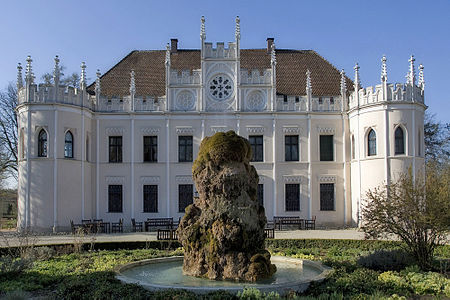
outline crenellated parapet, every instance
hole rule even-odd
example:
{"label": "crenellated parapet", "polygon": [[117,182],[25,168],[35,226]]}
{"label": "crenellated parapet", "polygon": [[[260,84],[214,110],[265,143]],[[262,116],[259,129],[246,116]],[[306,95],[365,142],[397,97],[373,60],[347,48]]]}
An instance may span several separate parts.
{"label": "crenellated parapet", "polygon": [[425,83],[423,69],[424,69],[423,65],[420,65],[419,70],[419,83],[416,85],[416,80],[414,62],[415,61],[414,56],[411,56],[409,60],[409,68],[406,77],[407,81],[405,84],[397,83],[387,83],[387,74],[386,57],[383,55],[381,67],[381,84],[364,88],[361,87],[359,73],[359,67],[356,63],[355,70],[354,90],[349,98],[349,109],[380,103],[398,102],[417,103],[424,104],[424,93]]}
{"label": "crenellated parapet", "polygon": [[228,48],[225,48],[225,46],[223,42],[218,42],[216,43],[216,47],[214,49],[213,43],[208,42],[204,42],[204,58],[209,59],[207,58],[227,59],[225,58],[235,59],[236,57],[236,43],[234,42],[229,42],[228,44]]}
{"label": "crenellated parapet", "polygon": [[359,89],[357,98],[355,92],[352,93],[349,98],[349,108],[351,109],[356,107],[361,106],[377,103],[390,102],[402,102],[419,103],[424,104],[424,95],[423,91],[420,87],[416,86],[412,86],[408,84],[395,83],[386,84],[386,92],[387,93],[383,94],[383,85],[381,84],[375,86],[371,86],[364,88]]}
{"label": "crenellated parapet", "polygon": [[240,74],[240,83],[244,85],[248,84],[249,85],[258,85],[263,84],[270,85],[272,82],[272,69],[265,69],[261,74],[260,70],[257,70],[257,69],[249,71],[245,69],[241,69]]}
{"label": "crenellated parapet", "polygon": [[[164,97],[142,96],[133,96],[130,95],[122,97],[109,97],[99,96],[98,104],[95,108],[96,111],[103,112],[147,112],[160,111],[164,110],[164,105],[165,101]],[[132,100],[134,97],[134,101]]]}
{"label": "crenellated parapet", "polygon": [[189,70],[184,70],[180,72],[179,70],[171,69],[170,72],[170,77],[169,84],[172,85],[197,85],[201,83],[201,70],[193,70],[192,72]]}

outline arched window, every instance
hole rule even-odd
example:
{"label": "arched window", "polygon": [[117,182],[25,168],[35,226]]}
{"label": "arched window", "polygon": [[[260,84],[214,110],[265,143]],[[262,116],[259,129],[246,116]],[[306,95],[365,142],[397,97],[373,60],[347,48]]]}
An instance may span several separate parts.
{"label": "arched window", "polygon": [[47,151],[48,145],[47,141],[48,137],[47,136],[47,132],[43,129],[40,130],[38,137],[38,157],[47,157]]}
{"label": "arched window", "polygon": [[404,132],[402,128],[399,125],[395,131],[395,155],[401,154],[405,154],[405,153]]}
{"label": "arched window", "polygon": [[352,135],[351,140],[351,159],[355,159],[355,140],[354,135]]}
{"label": "arched window", "polygon": [[67,131],[65,135],[65,139],[64,154],[65,158],[73,158],[73,136],[71,132],[69,131]]}
{"label": "arched window", "polygon": [[374,130],[372,129],[371,128],[368,134],[368,156],[372,156],[376,155],[376,134]]}

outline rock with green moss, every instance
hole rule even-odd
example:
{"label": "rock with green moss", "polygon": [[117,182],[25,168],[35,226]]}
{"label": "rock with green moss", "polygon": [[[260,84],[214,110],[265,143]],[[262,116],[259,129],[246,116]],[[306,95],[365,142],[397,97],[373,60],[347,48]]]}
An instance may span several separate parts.
{"label": "rock with green moss", "polygon": [[205,138],[201,143],[198,156],[193,165],[193,176],[199,195],[192,205],[188,206],[178,229],[179,239],[184,248],[184,256],[183,273],[189,275],[219,280],[255,281],[272,276],[277,269],[270,261],[270,254],[264,249],[264,229],[266,220],[264,208],[258,204],[256,192],[258,181],[258,175],[254,167],[250,165],[251,149],[249,142],[232,131],[224,133],[217,133],[211,137]]}

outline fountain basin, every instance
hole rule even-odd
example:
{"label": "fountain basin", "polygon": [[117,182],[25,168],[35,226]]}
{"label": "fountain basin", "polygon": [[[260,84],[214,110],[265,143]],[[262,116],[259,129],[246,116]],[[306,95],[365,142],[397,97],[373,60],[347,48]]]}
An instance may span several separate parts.
{"label": "fountain basin", "polygon": [[236,293],[246,288],[256,288],[263,292],[269,292],[274,291],[282,295],[292,291],[301,292],[307,289],[311,282],[323,280],[331,269],[324,266],[320,263],[312,261],[279,256],[274,256],[270,259],[277,267],[277,272],[269,279],[261,280],[254,283],[229,281],[218,281],[184,275],[182,274],[183,256],[176,256],[174,257],[168,257],[144,260],[123,265],[116,269],[117,274],[116,278],[126,283],[138,284],[149,290],[153,291],[171,289],[181,289],[191,291],[200,294],[208,293],[219,290],[223,290],[232,293]]}

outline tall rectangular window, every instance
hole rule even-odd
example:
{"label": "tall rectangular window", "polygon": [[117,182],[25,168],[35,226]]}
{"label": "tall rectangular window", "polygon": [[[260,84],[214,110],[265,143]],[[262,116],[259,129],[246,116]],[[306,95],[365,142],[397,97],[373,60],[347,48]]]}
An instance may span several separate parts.
{"label": "tall rectangular window", "polygon": [[109,185],[108,188],[108,212],[122,212],[122,206],[123,208],[122,201],[123,203],[122,192],[122,185]]}
{"label": "tall rectangular window", "polygon": [[320,135],[320,161],[333,161],[334,159],[333,135]]}
{"label": "tall rectangular window", "polygon": [[261,135],[257,135],[259,136],[249,136],[249,141],[251,146],[252,152],[252,161],[257,162],[262,162],[263,160],[263,136]]}
{"label": "tall rectangular window", "polygon": [[286,211],[300,211],[300,184],[286,184],[285,187],[285,207]]}
{"label": "tall rectangular window", "polygon": [[297,135],[286,135],[285,138],[285,161],[299,161],[299,136]]}
{"label": "tall rectangular window", "polygon": [[187,206],[193,203],[193,185],[191,184],[180,184],[179,187],[179,211],[180,213],[184,213]]}
{"label": "tall rectangular window", "polygon": [[143,154],[144,162],[157,162],[157,136],[144,136],[143,139],[143,146],[144,144]]}
{"label": "tall rectangular window", "polygon": [[257,189],[257,198],[259,205],[264,206],[264,185],[262,184],[258,184]]}
{"label": "tall rectangular window", "polygon": [[320,186],[320,210],[325,211],[329,211],[334,210],[334,184],[332,183],[321,183]]}
{"label": "tall rectangular window", "polygon": [[122,136],[110,136],[109,139],[109,162],[115,163],[119,163],[122,162]]}
{"label": "tall rectangular window", "polygon": [[193,137],[191,136],[179,136],[178,141],[179,158],[179,162],[192,162],[193,160]]}
{"label": "tall rectangular window", "polygon": [[144,185],[143,188],[143,211],[146,212],[154,213],[158,212],[158,186],[156,185]]}

